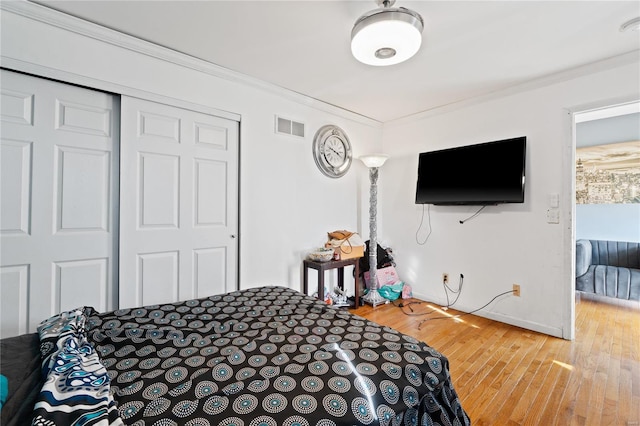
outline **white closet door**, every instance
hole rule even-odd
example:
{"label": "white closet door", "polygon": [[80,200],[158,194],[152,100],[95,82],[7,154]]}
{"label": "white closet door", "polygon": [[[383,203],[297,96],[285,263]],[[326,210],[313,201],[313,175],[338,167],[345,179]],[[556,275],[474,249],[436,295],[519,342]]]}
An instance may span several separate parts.
{"label": "white closet door", "polygon": [[120,282],[120,308],[151,305],[213,295],[237,289],[238,165],[238,122],[176,107],[122,96],[121,141],[121,189]]}
{"label": "white closet door", "polygon": [[0,217],[0,295],[1,337],[35,331],[40,321],[61,311],[85,305],[101,310],[115,309],[117,300],[117,248],[118,138],[119,120],[118,99],[111,95],[0,69],[1,84]]}

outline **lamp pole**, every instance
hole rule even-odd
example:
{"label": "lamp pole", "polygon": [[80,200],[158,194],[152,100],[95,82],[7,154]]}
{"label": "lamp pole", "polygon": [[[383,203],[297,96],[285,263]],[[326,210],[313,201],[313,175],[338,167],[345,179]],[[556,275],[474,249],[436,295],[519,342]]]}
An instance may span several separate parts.
{"label": "lamp pole", "polygon": [[360,158],[369,169],[370,188],[369,213],[369,276],[370,284],[368,293],[363,298],[364,302],[370,304],[374,307],[380,304],[389,303],[389,300],[381,296],[378,291],[377,266],[377,184],[379,168],[386,161],[387,157],[383,155],[365,156]]}

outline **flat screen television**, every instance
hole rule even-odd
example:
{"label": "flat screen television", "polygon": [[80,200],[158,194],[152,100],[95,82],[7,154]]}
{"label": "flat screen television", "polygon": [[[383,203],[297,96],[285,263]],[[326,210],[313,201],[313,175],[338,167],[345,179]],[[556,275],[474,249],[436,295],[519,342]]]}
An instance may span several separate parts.
{"label": "flat screen television", "polygon": [[505,203],[524,203],[526,144],[526,136],[421,153],[419,159],[415,204],[454,205],[493,205]]}

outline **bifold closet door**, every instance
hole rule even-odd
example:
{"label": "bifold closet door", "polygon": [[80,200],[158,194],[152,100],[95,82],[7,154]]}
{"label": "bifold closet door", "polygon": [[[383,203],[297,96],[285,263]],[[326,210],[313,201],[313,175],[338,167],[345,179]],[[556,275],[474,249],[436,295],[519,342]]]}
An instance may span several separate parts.
{"label": "bifold closet door", "polygon": [[238,163],[239,122],[198,112],[130,97],[122,96],[121,142],[120,298],[120,308],[144,306],[213,295],[237,289]]}
{"label": "bifold closet door", "polygon": [[112,95],[0,69],[1,92],[0,209],[0,294],[1,338],[35,331],[40,321],[61,311],[83,306],[91,306],[98,310],[114,310],[117,300],[117,219],[119,110],[118,98]]}

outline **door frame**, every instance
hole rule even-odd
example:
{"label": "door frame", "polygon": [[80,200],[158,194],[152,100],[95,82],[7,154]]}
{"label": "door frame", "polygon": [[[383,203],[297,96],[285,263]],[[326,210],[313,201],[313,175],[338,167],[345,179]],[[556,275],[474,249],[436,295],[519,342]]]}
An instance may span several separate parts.
{"label": "door frame", "polygon": [[576,146],[576,126],[575,115],[596,110],[605,109],[616,106],[640,101],[636,94],[627,96],[605,99],[565,108],[565,141],[563,149],[563,203],[566,207],[564,209],[567,219],[567,225],[563,232],[563,269],[565,296],[566,303],[563,315],[563,338],[569,340],[575,340],[576,336],[575,318],[576,300],[575,280],[576,244],[576,202],[576,175],[575,170]]}

